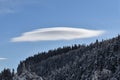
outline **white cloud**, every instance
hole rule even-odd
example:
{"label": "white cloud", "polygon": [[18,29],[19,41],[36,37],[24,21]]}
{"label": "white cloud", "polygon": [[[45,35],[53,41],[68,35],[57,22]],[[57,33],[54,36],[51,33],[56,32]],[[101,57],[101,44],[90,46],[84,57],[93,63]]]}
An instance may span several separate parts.
{"label": "white cloud", "polygon": [[0,62],[2,60],[6,60],[8,58],[0,58]]}
{"label": "white cloud", "polygon": [[98,36],[104,33],[104,31],[100,30],[92,30],[80,28],[76,28],[62,27],[55,27],[53,28],[44,28],[35,30],[28,32],[23,33],[21,36],[15,37],[11,39],[11,42],[33,42],[38,41],[53,40],[70,40],[74,39],[87,38]]}

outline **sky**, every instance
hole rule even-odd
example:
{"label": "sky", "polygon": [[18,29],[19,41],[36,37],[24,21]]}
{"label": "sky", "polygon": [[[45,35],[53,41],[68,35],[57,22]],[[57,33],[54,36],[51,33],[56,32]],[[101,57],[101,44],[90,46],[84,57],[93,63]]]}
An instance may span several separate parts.
{"label": "sky", "polygon": [[12,69],[12,68],[16,69],[20,61],[24,60],[28,57],[38,53],[38,52],[47,51],[51,49],[58,48],[56,47],[70,46],[74,44],[88,44],[95,41],[96,39],[100,40],[105,39],[103,40],[108,39],[116,36],[119,34],[120,26],[120,4],[119,0],[68,0],[0,0],[0,71],[4,69],[4,68],[8,68]]}

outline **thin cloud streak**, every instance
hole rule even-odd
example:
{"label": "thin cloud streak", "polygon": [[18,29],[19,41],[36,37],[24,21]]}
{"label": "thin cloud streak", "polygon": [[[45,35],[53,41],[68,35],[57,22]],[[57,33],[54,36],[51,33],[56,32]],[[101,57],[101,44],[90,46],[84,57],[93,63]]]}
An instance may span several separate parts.
{"label": "thin cloud streak", "polygon": [[2,60],[7,60],[7,58],[0,58],[0,62]]}
{"label": "thin cloud streak", "polygon": [[15,2],[14,4],[14,0],[0,0],[0,14],[3,14],[14,13],[14,8],[17,6],[14,6]]}
{"label": "thin cloud streak", "polygon": [[10,9],[0,9],[0,14],[3,14],[14,13],[14,10]]}
{"label": "thin cloud streak", "polygon": [[44,28],[35,30],[28,32],[23,33],[21,36],[15,37],[11,39],[11,42],[34,42],[39,41],[58,40],[71,40],[75,39],[88,38],[95,37],[100,35],[104,33],[106,31],[100,30],[92,30],[80,28],[76,28],[62,27],[55,27],[51,28]]}
{"label": "thin cloud streak", "polygon": [[[35,1],[33,0],[34,1],[24,0],[0,0],[0,14],[6,14],[18,12],[20,8],[24,8],[25,5],[31,4],[31,5],[35,3]],[[37,2],[36,1],[36,3],[37,3]]]}

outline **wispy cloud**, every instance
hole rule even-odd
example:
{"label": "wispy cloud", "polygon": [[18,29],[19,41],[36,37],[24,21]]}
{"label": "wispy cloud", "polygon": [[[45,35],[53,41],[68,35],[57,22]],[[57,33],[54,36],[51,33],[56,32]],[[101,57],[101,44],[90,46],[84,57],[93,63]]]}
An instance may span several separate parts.
{"label": "wispy cloud", "polygon": [[6,60],[8,58],[0,58],[0,62],[2,60]]}
{"label": "wispy cloud", "polygon": [[20,9],[22,7],[28,4],[32,4],[36,1],[34,0],[0,0],[0,14],[5,14],[14,13]]}
{"label": "wispy cloud", "polygon": [[70,40],[74,39],[87,38],[98,36],[104,33],[104,31],[102,30],[92,30],[80,28],[76,28],[62,27],[54,27],[52,28],[46,28],[38,29],[28,32],[23,33],[21,36],[15,37],[11,39],[11,42],[33,42],[38,41],[53,40]]}
{"label": "wispy cloud", "polygon": [[13,1],[15,0],[0,0],[0,14],[2,14],[13,13],[14,11],[14,6],[15,8],[14,3]]}
{"label": "wispy cloud", "polygon": [[0,10],[0,14],[3,14],[14,13],[14,10],[10,9],[3,8],[1,9]]}

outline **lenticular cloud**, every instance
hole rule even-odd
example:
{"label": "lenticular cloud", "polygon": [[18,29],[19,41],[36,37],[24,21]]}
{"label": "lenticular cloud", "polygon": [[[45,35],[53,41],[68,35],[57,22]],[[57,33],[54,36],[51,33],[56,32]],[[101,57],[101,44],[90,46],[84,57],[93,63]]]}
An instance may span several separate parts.
{"label": "lenticular cloud", "polygon": [[38,29],[28,32],[23,33],[21,36],[15,37],[10,40],[13,42],[29,42],[27,41],[32,42],[38,41],[53,40],[71,40],[75,39],[86,38],[95,37],[100,35],[104,33],[104,31],[100,30],[92,30],[80,28],[76,28],[62,27],[55,27],[51,28],[46,28]]}

